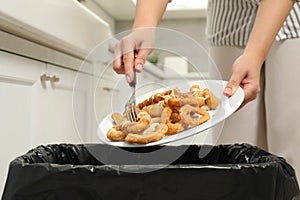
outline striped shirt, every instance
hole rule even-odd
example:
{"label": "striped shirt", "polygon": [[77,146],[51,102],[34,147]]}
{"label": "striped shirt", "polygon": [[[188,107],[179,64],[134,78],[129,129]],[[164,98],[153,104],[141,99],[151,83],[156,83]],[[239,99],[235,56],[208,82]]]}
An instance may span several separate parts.
{"label": "striped shirt", "polygon": [[[208,5],[207,28],[206,32],[208,39],[210,45],[217,46],[223,45],[236,46],[245,46],[247,42],[255,20],[256,14],[259,4],[259,0],[209,0]],[[300,2],[296,2],[291,11],[277,35],[275,40],[281,40],[300,37]]]}

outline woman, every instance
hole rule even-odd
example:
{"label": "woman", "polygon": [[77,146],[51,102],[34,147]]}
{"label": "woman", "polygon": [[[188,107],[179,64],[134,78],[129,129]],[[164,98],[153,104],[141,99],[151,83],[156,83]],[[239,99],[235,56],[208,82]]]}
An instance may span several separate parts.
{"label": "woman", "polygon": [[[207,31],[210,48],[209,47],[210,54],[219,68],[224,79],[230,80],[229,87],[223,92],[230,96],[237,86],[241,83],[247,97],[244,103],[255,98],[258,91],[261,90],[256,99],[252,101],[225,121],[218,143],[222,143],[245,142],[260,146],[277,155],[284,156],[294,167],[298,176],[300,173],[300,160],[297,155],[300,150],[299,146],[300,140],[300,128],[298,124],[295,120],[300,114],[300,106],[297,105],[300,100],[300,90],[294,88],[298,81],[300,57],[298,55],[300,45],[300,2],[295,3],[289,0],[277,1],[269,5],[267,0],[263,0],[259,2],[254,0],[210,0],[208,7],[208,24]],[[278,10],[285,10],[280,6],[287,6],[286,13],[289,9],[293,5],[288,17],[275,16]],[[264,61],[264,66],[262,70],[260,69]],[[272,42],[276,36],[276,42]],[[277,26],[283,24],[282,28]],[[282,19],[286,19],[283,23]]]}
{"label": "woman", "polygon": [[[299,56],[293,56],[300,46],[299,39],[293,39],[296,43],[294,47],[291,39],[280,42],[276,42],[271,50],[274,39],[289,35],[290,27],[286,25],[292,22],[296,24],[296,33],[290,33],[296,37],[299,30],[298,18],[294,18],[299,11],[299,4],[291,0],[211,0],[209,4],[208,17],[208,38],[211,44],[210,53],[218,66],[224,79],[230,80],[224,91],[225,95],[229,96],[233,95],[239,85],[245,92],[244,108],[227,120],[221,134],[219,142],[224,143],[245,142],[257,145],[279,155],[285,156],[296,169],[296,174],[300,173],[300,164],[295,152],[299,152],[300,135],[296,120],[300,113],[300,107],[295,103],[300,101],[300,91],[295,88],[296,83],[299,72],[297,66],[291,66],[299,62]],[[136,14],[132,33],[120,41],[115,48],[114,71],[125,74],[129,83],[133,80],[133,69],[141,72],[147,56],[151,52],[151,48],[142,48],[148,41],[144,34],[139,33],[140,28],[157,26],[168,4],[168,0],[138,0]],[[276,60],[278,55],[282,58],[281,63]],[[266,66],[264,70],[261,69],[264,62]],[[286,128],[291,128],[287,133]],[[290,19],[288,23],[284,21]],[[290,50],[293,54],[288,53]]]}

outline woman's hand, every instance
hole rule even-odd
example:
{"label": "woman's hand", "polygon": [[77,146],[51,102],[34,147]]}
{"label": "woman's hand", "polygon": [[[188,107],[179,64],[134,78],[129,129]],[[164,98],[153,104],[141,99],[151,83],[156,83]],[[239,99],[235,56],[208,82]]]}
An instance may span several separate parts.
{"label": "woman's hand", "polygon": [[128,84],[134,80],[134,75],[133,70],[134,68],[137,72],[141,72],[146,61],[147,56],[151,53],[154,46],[155,34],[155,28],[142,28],[138,29],[134,29],[130,34],[123,38],[115,45],[114,54],[114,62],[113,69],[119,74],[125,74]]}
{"label": "woman's hand", "polygon": [[248,41],[244,52],[234,63],[232,69],[232,75],[227,86],[225,87],[224,94],[227,96],[232,96],[240,84],[243,89],[245,94],[245,98],[243,103],[241,107],[252,100],[255,99],[260,90],[260,73],[263,62],[267,56],[269,50],[280,28],[284,22],[289,13],[292,8],[295,1],[269,0],[261,1],[257,12],[255,21]]}
{"label": "woman's hand", "polygon": [[151,52],[154,46],[155,30],[161,19],[166,9],[169,0],[137,0],[136,9],[136,13],[132,33],[125,37],[119,42],[115,46],[114,64],[113,68],[117,73],[126,75],[127,82],[130,83],[134,80],[134,74],[133,70],[134,68],[137,72],[141,72],[145,63],[147,57]]}
{"label": "woman's hand", "polygon": [[244,101],[241,106],[241,107],[248,103],[249,102],[255,99],[257,95],[260,91],[260,73],[262,65],[262,62],[261,62],[254,58],[245,54],[242,54],[241,56],[237,58],[233,64],[232,69],[232,74],[230,79],[224,90],[224,94],[229,97],[233,95],[240,85],[244,91],[245,96]]}

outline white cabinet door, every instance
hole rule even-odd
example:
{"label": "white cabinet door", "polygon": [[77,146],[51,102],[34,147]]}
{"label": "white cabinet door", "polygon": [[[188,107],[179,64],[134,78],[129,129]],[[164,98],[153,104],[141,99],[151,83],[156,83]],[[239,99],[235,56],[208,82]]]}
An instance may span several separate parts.
{"label": "white cabinet door", "polygon": [[[99,123],[110,113],[114,111],[113,106],[113,98],[118,97],[119,89],[114,87],[115,82],[114,82],[110,80],[103,79],[98,82],[101,84],[98,84],[95,93],[95,111],[97,120]],[[125,101],[125,99],[122,100]]]}
{"label": "white cabinet door", "polygon": [[[0,134],[1,138],[0,143],[0,154],[1,158],[0,165],[0,193],[2,193],[6,177],[9,162],[18,156],[25,154],[29,149],[37,147],[39,145],[45,145],[53,143],[81,143],[74,123],[72,102],[73,90],[73,85],[77,72],[47,64],[17,55],[0,51],[0,97],[1,101],[0,108]],[[52,78],[55,75],[59,80],[54,80],[41,81],[40,78],[44,74]],[[82,89],[82,96],[85,101],[85,107],[89,103],[86,99],[87,93],[85,90],[90,87],[86,87]],[[82,116],[85,124],[89,121],[86,116]],[[84,106],[80,110],[87,111]]]}
{"label": "white cabinet door", "polygon": [[51,65],[47,64],[45,75],[49,77],[54,79],[41,82],[41,87],[37,87],[33,92],[32,96],[34,107],[31,112],[32,112],[32,118],[34,141],[35,145],[54,143],[76,143],[80,142],[75,126],[73,118],[72,100],[73,86],[74,81],[76,76],[76,72],[66,69],[61,68]]}
{"label": "white cabinet door", "polygon": [[45,71],[46,65],[43,63],[31,60],[18,56],[0,51],[0,97],[1,101],[0,106],[0,137],[1,135],[0,144],[1,157],[0,166],[0,194],[3,188],[9,163],[14,158],[27,152],[32,146],[35,139],[33,133],[34,125],[32,120],[33,114],[32,110],[36,109],[35,101],[33,95],[38,88],[41,87],[39,79],[40,74]]}

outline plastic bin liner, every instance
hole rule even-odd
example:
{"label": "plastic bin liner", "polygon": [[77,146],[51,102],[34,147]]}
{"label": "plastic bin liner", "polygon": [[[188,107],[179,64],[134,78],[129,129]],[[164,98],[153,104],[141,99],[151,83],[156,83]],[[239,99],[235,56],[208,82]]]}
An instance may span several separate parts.
{"label": "plastic bin liner", "polygon": [[[188,146],[182,155],[172,163],[162,168],[158,168],[159,164],[163,164],[164,161],[142,164],[135,160],[124,161],[120,162],[116,159],[109,160],[110,157],[114,157],[117,152],[117,147],[100,144],[91,144],[87,145],[79,144],[54,144],[45,146],[40,146],[17,158],[11,162],[2,200],[118,200],[154,200],[158,199],[169,200],[189,200],[193,199],[202,200],[291,200],[299,198],[299,189],[294,170],[283,158],[273,155],[256,147],[246,144],[210,146]],[[161,147],[147,147],[143,148],[123,148],[127,151],[140,152],[155,151]],[[133,167],[155,169],[145,173],[132,173],[122,170]],[[104,165],[90,153],[96,151],[108,155]],[[208,154],[202,158],[198,154],[201,149],[207,149]],[[173,151],[183,146],[169,146],[164,148]]]}

